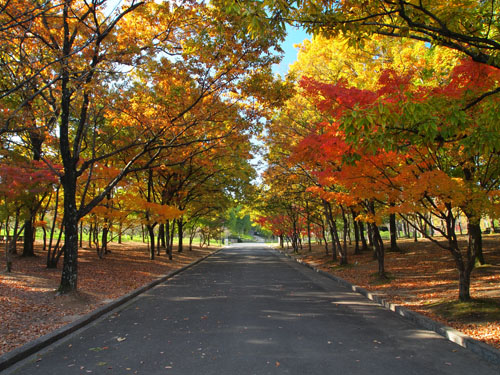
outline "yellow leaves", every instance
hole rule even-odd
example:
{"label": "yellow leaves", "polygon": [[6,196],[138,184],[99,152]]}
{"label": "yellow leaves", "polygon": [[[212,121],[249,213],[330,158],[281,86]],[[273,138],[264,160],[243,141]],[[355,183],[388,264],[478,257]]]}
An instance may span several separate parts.
{"label": "yellow leaves", "polygon": [[374,214],[370,213],[365,213],[357,216],[355,220],[360,221],[368,223],[374,223],[377,225],[381,225],[382,223],[382,217],[379,215]]}

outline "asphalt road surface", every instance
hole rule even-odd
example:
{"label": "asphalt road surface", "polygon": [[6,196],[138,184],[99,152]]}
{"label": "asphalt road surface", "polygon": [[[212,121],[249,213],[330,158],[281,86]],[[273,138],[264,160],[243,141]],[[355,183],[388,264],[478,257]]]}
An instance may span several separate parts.
{"label": "asphalt road surface", "polygon": [[257,374],[371,374],[454,374],[500,374],[499,368],[432,332],[420,329],[397,315],[348,290],[329,279],[276,253],[263,245],[238,244],[227,248],[203,262],[151,290],[5,372],[9,374],[49,375],[96,374],[225,374],[234,375]]}

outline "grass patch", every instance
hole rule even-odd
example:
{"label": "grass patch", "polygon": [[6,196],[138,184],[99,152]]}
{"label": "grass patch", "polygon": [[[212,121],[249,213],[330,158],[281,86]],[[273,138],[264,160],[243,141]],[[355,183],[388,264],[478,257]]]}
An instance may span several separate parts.
{"label": "grass patch", "polygon": [[378,272],[370,274],[370,275],[372,279],[369,283],[371,285],[381,285],[390,284],[395,278],[395,276],[388,272],[385,273],[385,277],[380,277],[378,273]]}
{"label": "grass patch", "polygon": [[493,299],[483,298],[485,299],[474,299],[468,302],[452,301],[442,301],[428,305],[430,310],[437,314],[450,320],[465,323],[479,323],[498,320],[500,316],[500,301]]}
{"label": "grass patch", "polygon": [[481,265],[477,259],[476,258],[475,265],[475,269],[479,269],[490,268],[495,267],[491,264],[487,263]]}
{"label": "grass patch", "polygon": [[339,265],[338,262],[339,262],[338,260],[334,261],[335,260],[330,260],[326,263],[331,264],[330,267],[331,270],[339,270],[353,268],[357,265],[356,264],[350,263],[349,263],[345,265]]}

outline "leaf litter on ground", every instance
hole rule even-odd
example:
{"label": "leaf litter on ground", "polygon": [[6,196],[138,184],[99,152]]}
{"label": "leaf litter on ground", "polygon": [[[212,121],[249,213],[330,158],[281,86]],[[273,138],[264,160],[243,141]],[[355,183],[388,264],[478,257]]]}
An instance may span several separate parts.
{"label": "leaf litter on ground", "polygon": [[46,253],[41,250],[41,244],[37,242],[35,246],[36,257],[26,257],[14,256],[13,273],[0,272],[0,314],[2,322],[0,326],[0,355],[10,351],[73,321],[101,306],[174,270],[182,267],[214,251],[214,247],[206,248],[193,247],[192,251],[186,248],[180,254],[174,248],[174,256],[171,262],[164,253],[153,261],[149,260],[147,245],[133,242],[121,244],[112,243],[108,245],[111,251],[104,259],[99,259],[94,249],[84,248],[79,250],[78,292],[67,295],[57,295],[56,290],[59,284],[61,275],[62,258],[58,269],[46,269]]}
{"label": "leaf litter on ground", "polygon": [[[306,241],[299,254],[294,255],[290,249],[286,250],[289,254],[322,270],[343,278],[353,284],[371,291],[392,303],[404,306],[460,331],[466,335],[500,349],[500,235],[496,234],[483,235],[483,252],[487,264],[475,268],[472,274],[470,291],[473,301],[465,303],[458,303],[458,275],[451,254],[425,239],[419,239],[417,243],[412,239],[401,238],[397,240],[404,253],[385,251],[385,268],[389,276],[386,280],[381,281],[377,277],[378,264],[370,250],[359,255],[353,255],[353,245],[349,245],[349,266],[341,266],[332,261],[331,248],[328,257],[323,246],[317,244],[313,246],[312,253],[308,251]],[[461,247],[465,245],[466,236],[460,236]],[[384,245],[389,248],[387,241]]]}

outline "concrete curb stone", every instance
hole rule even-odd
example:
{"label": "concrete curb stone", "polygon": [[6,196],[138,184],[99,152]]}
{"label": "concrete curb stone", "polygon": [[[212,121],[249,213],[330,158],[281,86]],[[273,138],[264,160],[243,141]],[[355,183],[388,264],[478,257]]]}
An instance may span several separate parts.
{"label": "concrete curb stone", "polygon": [[281,250],[273,248],[275,251],[305,266],[310,268],[316,272],[331,279],[353,291],[358,293],[373,301],[387,309],[392,311],[422,328],[433,331],[453,342],[475,353],[484,359],[496,365],[500,365],[500,350],[495,348],[480,341],[474,339],[450,327],[444,325],[416,312],[410,310],[400,305],[394,304],[367,290],[358,286],[354,285],[339,277],[323,271],[304,261],[296,258],[288,254]]}
{"label": "concrete curb stone", "polygon": [[209,257],[219,252],[221,248],[181,268],[174,270],[163,276],[118,298],[107,304],[100,307],[77,320],[59,328],[24,345],[0,356],[0,372],[64,337],[74,332],[129,301],[159,284],[192,267]]}

